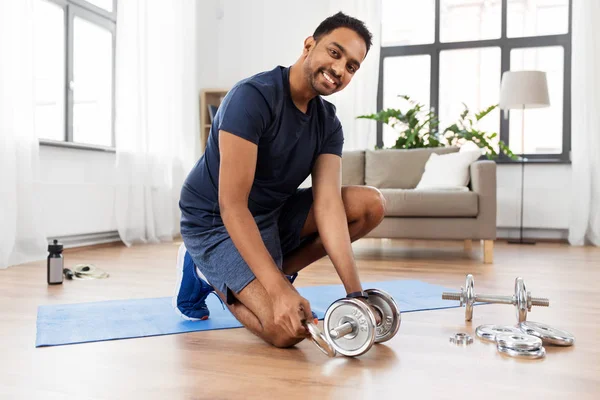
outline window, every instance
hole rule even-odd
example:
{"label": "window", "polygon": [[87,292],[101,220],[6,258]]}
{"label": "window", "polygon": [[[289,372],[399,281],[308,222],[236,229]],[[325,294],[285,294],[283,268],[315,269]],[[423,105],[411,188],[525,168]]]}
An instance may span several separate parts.
{"label": "window", "polygon": [[569,32],[568,24],[569,18],[569,0],[509,0],[507,8],[508,19],[507,36],[511,37],[537,36],[546,35],[565,34]]}
{"label": "window", "polygon": [[[384,92],[383,99],[385,108],[401,108],[406,100],[398,96],[401,95],[408,95],[417,102],[424,104],[425,108],[430,108],[428,103],[430,88],[430,55],[419,55],[417,56],[395,57],[389,57],[385,59],[383,67],[385,75],[389,77],[389,80],[384,88]],[[383,142],[386,147],[391,146],[396,142],[396,135],[395,130],[385,124],[383,132]]]}
{"label": "window", "polygon": [[[380,89],[378,95],[378,108],[398,107],[398,95],[407,95],[433,109],[440,122],[440,132],[457,120],[464,108],[463,103],[473,110],[478,111],[498,103],[502,73],[509,70],[544,70],[547,74],[551,106],[547,108],[526,110],[524,119],[521,111],[511,110],[506,116],[497,109],[488,115],[478,126],[485,130],[499,133],[499,137],[517,154],[525,153],[529,161],[569,161],[570,143],[571,0],[430,0],[415,2],[411,0],[383,0],[383,5]],[[390,147],[396,141],[396,132],[380,123],[378,129],[377,146]],[[524,148],[521,148],[521,128],[524,122],[526,132]],[[510,161],[502,156],[499,161]]]}
{"label": "window", "polygon": [[[501,51],[499,47],[480,48],[451,50],[444,50],[440,52],[439,108],[438,116],[440,123],[439,127],[441,133],[447,127],[455,122],[464,109],[463,103],[473,109],[481,110],[499,102],[500,73],[501,57]],[[487,131],[498,132],[500,126],[499,111],[495,110],[481,122],[479,126]]]}
{"label": "window", "polygon": [[64,140],[65,132],[65,105],[66,101],[65,84],[66,66],[65,31],[65,15],[62,7],[45,1],[36,1],[34,10],[35,38],[34,48],[35,100],[36,105],[35,112],[35,124],[38,136],[56,140]]}
{"label": "window", "polygon": [[440,11],[440,42],[451,42],[501,38],[501,0],[440,0]]}
{"label": "window", "polygon": [[546,71],[547,76],[549,96],[551,100],[550,107],[526,110],[525,121],[523,121],[523,112],[519,110],[510,110],[509,142],[514,143],[511,147],[516,153],[522,153],[521,144],[522,127],[524,122],[524,129],[527,133],[524,138],[524,153],[533,154],[560,154],[562,149],[563,104],[564,52],[563,46],[548,46],[548,47],[513,49],[510,56],[511,64],[511,70],[541,70]]}
{"label": "window", "polygon": [[382,5],[382,46],[392,46],[433,43],[435,36],[435,0],[396,0],[394,1],[385,1]]}
{"label": "window", "polygon": [[116,7],[116,0],[34,0],[35,82],[35,131],[42,144],[61,145],[90,148],[114,148],[114,70]]}

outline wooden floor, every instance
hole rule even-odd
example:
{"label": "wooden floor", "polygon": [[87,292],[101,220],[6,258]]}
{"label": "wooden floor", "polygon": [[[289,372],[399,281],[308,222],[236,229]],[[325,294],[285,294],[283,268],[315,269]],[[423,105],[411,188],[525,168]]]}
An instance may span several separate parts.
{"label": "wooden floor", "polygon": [[[471,252],[464,252],[462,242],[436,242],[363,239],[354,246],[362,280],[416,279],[453,288],[461,287],[466,273],[474,274],[476,291],[510,295],[516,276],[522,276],[533,295],[551,298],[551,308],[531,310],[529,320],[543,322],[572,332],[576,337],[576,345],[568,348],[547,347],[547,357],[542,360],[523,361],[500,355],[493,345],[477,340],[469,347],[452,346],[447,339],[456,332],[473,333],[479,324],[515,324],[514,307],[502,305],[488,305],[475,308],[473,322],[464,323],[464,308],[403,314],[400,331],[391,341],[374,347],[360,358],[327,358],[307,340],[288,350],[271,348],[243,329],[213,331],[35,349],[37,305],[169,296],[173,293],[175,278],[174,267],[178,243],[133,247],[112,247],[68,252],[65,257],[67,267],[82,262],[92,263],[110,272],[110,278],[96,281],[68,281],[58,286],[47,286],[44,261],[0,271],[0,399],[127,399],[266,398],[281,399],[333,398],[484,399],[511,396],[527,399],[598,398],[600,391],[600,249],[541,243],[531,247],[496,242],[493,265],[482,264],[482,248],[476,245]],[[340,283],[326,257],[303,271],[296,282],[298,286]]]}

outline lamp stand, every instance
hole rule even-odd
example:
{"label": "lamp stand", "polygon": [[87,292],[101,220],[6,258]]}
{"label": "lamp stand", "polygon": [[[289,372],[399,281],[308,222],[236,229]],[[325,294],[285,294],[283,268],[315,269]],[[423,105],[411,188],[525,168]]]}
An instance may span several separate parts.
{"label": "lamp stand", "polygon": [[508,240],[508,244],[535,244],[536,242],[532,240],[523,238],[523,224],[524,202],[524,167],[525,163],[524,150],[524,128],[525,124],[524,122],[525,118],[524,105],[522,107],[522,124],[521,147],[522,152],[521,155],[521,200],[520,223],[520,235],[519,239],[512,239]]}

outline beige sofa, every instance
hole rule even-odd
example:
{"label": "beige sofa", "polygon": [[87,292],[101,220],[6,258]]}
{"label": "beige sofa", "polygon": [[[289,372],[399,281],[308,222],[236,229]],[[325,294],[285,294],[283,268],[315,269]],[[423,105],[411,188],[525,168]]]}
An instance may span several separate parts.
{"label": "beige sofa", "polygon": [[433,149],[345,151],[343,155],[342,184],[347,185],[365,185],[379,188],[386,200],[386,216],[380,225],[370,233],[367,237],[382,238],[433,239],[444,240],[465,240],[465,250],[471,250],[473,240],[483,241],[484,263],[493,263],[493,244],[496,237],[496,163],[488,160],[477,160],[469,166],[470,176],[468,191],[414,190],[423,175],[425,165],[432,152],[443,154],[459,151],[456,147]]}

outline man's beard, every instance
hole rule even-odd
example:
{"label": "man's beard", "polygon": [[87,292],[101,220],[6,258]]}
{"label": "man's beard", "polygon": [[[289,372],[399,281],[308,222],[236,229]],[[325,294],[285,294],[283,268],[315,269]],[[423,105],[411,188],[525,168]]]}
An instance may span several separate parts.
{"label": "man's beard", "polygon": [[[323,75],[324,69],[319,69],[311,76],[311,84],[313,88],[319,95],[324,96],[330,95],[334,93],[337,89],[337,84],[333,89],[329,90],[321,84],[320,85],[319,80],[325,79]],[[330,75],[332,74],[328,72]]]}
{"label": "man's beard", "polygon": [[313,91],[319,95],[323,96],[327,96],[332,94],[336,92],[339,86],[337,83],[333,89],[329,89],[323,86],[319,81],[325,79],[323,75],[324,70],[327,73],[336,80],[338,78],[332,72],[327,70],[324,68],[318,68],[313,72],[310,61],[310,59],[305,68],[305,75],[309,81]]}

